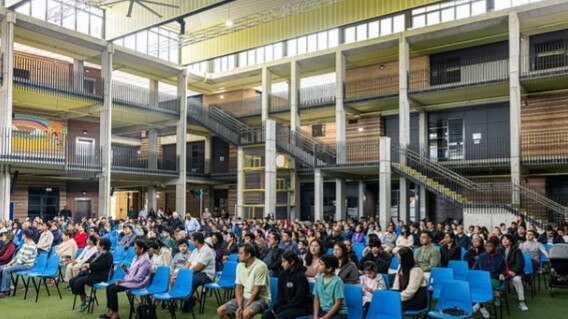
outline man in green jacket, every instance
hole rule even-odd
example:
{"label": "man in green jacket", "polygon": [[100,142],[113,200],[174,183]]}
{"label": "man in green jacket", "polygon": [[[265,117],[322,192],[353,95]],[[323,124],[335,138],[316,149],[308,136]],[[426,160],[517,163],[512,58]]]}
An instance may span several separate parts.
{"label": "man in green jacket", "polygon": [[434,267],[439,267],[440,265],[441,256],[440,253],[432,243],[432,239],[433,237],[430,231],[425,230],[421,232],[420,239],[421,247],[417,249],[414,255],[415,260],[417,265],[423,270],[425,278],[428,280],[430,275],[431,269]]}

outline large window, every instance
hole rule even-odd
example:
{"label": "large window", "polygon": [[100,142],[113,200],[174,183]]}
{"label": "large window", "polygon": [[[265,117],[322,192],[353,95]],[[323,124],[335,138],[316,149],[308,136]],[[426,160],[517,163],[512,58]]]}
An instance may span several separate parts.
{"label": "large window", "polygon": [[177,33],[160,27],[156,27],[138,32],[115,40],[114,43],[136,51],[160,58],[161,59],[175,63],[179,63],[179,38]]}
{"label": "large window", "polygon": [[[487,12],[487,4],[486,0],[456,0],[454,1],[448,1],[419,8],[412,10],[412,27],[417,28],[455,20],[466,18],[477,15],[483,14]],[[500,0],[495,2],[500,2]]]}
{"label": "large window", "polygon": [[103,23],[104,11],[97,7],[89,5],[86,1],[64,0],[32,0],[16,8],[17,12],[59,25],[69,29],[73,30],[99,38],[103,38]]}
{"label": "large window", "polygon": [[404,31],[406,27],[405,24],[405,18],[404,14],[398,14],[400,15],[391,16],[376,20],[348,27],[344,29],[344,43],[351,43],[361,41],[368,39]]}
{"label": "large window", "polygon": [[494,0],[494,6],[495,10],[505,9],[513,7],[542,1],[543,0]]}
{"label": "large window", "polygon": [[463,118],[457,118],[455,119],[438,119],[429,123],[429,144],[430,158],[435,161],[464,160],[464,139]]}
{"label": "large window", "polygon": [[29,187],[28,192],[28,214],[32,219],[39,216],[45,220],[51,220],[57,213],[59,209],[59,188],[49,188]]}

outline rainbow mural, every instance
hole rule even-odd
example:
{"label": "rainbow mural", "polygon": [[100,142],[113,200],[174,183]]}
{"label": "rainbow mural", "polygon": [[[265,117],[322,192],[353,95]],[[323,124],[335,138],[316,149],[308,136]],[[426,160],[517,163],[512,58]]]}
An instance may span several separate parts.
{"label": "rainbow mural", "polygon": [[12,123],[12,147],[14,150],[23,149],[48,150],[63,149],[67,135],[67,128],[64,123],[53,121],[44,117],[34,115],[22,114],[15,114]]}

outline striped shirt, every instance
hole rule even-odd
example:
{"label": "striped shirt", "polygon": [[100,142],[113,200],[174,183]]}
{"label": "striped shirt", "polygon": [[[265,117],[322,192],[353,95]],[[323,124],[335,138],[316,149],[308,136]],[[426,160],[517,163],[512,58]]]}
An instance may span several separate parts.
{"label": "striped shirt", "polygon": [[28,243],[24,243],[23,245],[18,252],[15,258],[16,262],[16,264],[20,264],[30,268],[34,265],[37,255],[37,248],[35,243],[32,239]]}

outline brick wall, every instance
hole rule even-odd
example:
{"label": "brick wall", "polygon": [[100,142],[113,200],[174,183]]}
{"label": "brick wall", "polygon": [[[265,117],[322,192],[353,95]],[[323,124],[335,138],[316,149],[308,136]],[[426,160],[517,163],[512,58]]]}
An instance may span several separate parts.
{"label": "brick wall", "polygon": [[521,152],[522,156],[568,156],[568,124],[568,113],[565,111],[568,106],[568,94],[556,94],[554,95],[546,95],[531,97],[527,98],[526,102],[522,104],[521,111],[521,125],[522,147]]}
{"label": "brick wall", "polygon": [[[100,124],[98,123],[83,121],[74,120],[70,120],[67,124],[68,132],[68,138],[69,142],[74,144],[77,137],[87,138],[91,138],[95,140],[95,145],[97,148],[100,147],[99,141],[100,129]],[[82,132],[85,131],[85,134]]]}
{"label": "brick wall", "polygon": [[[98,206],[98,181],[67,181],[67,204],[69,208],[72,212],[76,212],[75,205],[75,199],[87,199],[91,200],[91,208],[93,213],[101,217],[105,212],[99,211]],[[81,194],[85,190],[86,195]],[[110,212],[107,213],[110,215]],[[61,204],[61,208],[63,207]]]}
{"label": "brick wall", "polygon": [[59,211],[63,206],[68,204],[67,191],[67,186],[65,182],[66,181],[45,179],[40,177],[19,176],[16,182],[14,193],[11,196],[10,200],[14,202],[14,218],[25,219],[28,215],[28,193],[29,187],[56,188],[59,190]]}
{"label": "brick wall", "polygon": [[254,103],[242,103],[243,99],[250,102],[253,97],[257,96],[257,92],[253,89],[246,89],[242,90],[239,90],[208,95],[203,95],[203,102],[206,106],[214,104],[219,106],[224,110],[237,116],[245,114],[249,114],[256,109],[257,105]]}

